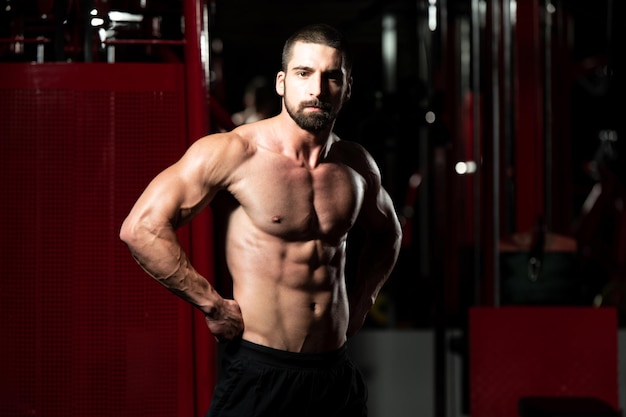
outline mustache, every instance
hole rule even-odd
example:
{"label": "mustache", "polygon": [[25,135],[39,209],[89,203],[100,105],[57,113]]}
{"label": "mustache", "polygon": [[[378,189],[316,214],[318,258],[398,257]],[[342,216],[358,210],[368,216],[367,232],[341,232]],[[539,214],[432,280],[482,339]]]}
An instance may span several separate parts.
{"label": "mustache", "polygon": [[304,109],[306,107],[313,107],[318,108],[325,111],[330,111],[332,108],[331,104],[326,102],[323,102],[319,100],[308,100],[310,101],[305,101],[300,103],[300,109]]}

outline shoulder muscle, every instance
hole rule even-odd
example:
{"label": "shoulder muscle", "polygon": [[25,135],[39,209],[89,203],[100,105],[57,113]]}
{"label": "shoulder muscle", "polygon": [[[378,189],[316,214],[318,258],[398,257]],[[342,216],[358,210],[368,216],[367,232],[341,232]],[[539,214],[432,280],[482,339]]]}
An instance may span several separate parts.
{"label": "shoulder muscle", "polygon": [[253,154],[253,150],[249,141],[234,133],[226,133],[207,136],[193,143],[179,162],[181,175],[201,184],[206,187],[219,189],[226,188],[234,179],[237,168]]}

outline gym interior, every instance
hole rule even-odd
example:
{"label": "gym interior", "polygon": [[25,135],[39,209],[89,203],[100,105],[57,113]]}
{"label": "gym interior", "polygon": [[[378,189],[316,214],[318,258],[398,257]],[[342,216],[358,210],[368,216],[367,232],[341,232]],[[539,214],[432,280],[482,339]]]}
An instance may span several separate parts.
{"label": "gym interior", "polygon": [[[369,384],[371,417],[589,417],[622,416],[626,403],[626,164],[620,160],[626,139],[625,86],[626,9],[622,0],[321,0],[304,3],[280,0],[0,0],[0,157],[2,205],[0,267],[0,415],[7,416],[113,417],[203,416],[209,404],[218,368],[219,349],[209,333],[200,314],[146,277],[117,237],[121,223],[146,183],[202,135],[234,129],[249,103],[246,99],[250,85],[273,85],[284,40],[297,28],[317,21],[337,26],[350,40],[354,54],[353,93],[334,126],[340,137],[361,143],[376,159],[403,226],[403,242],[397,266],[381,292],[361,332],[348,343]],[[196,267],[219,288],[228,286],[211,209],[178,231]],[[278,109],[278,97],[271,92],[269,116]]]}

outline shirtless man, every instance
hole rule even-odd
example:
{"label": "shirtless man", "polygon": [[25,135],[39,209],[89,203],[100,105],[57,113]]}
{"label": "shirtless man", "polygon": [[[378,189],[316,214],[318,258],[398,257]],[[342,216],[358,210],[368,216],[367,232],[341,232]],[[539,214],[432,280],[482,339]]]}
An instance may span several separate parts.
{"label": "shirtless man", "polygon": [[[288,39],[283,50],[282,69],[276,76],[276,91],[282,98],[283,110],[273,118],[241,126],[231,132],[210,135],[195,142],[179,161],[157,176],[140,197],[122,226],[121,237],[139,264],[163,286],[201,310],[213,335],[226,346],[223,373],[214,394],[209,416],[366,416],[367,391],[360,375],[346,355],[346,340],[359,330],[378,293],[396,263],[401,239],[400,228],[391,199],[382,187],[379,169],[369,154],[360,145],[340,140],[332,131],[337,114],[350,96],[352,84],[350,59],[341,34],[326,25],[312,25],[301,30]],[[196,272],[176,239],[175,229],[193,218],[210,203],[219,190],[232,194],[238,206],[228,215],[225,241],[226,259],[233,282],[233,300],[221,297],[205,278]],[[347,234],[357,222],[367,232],[353,286],[348,291],[344,274]]]}

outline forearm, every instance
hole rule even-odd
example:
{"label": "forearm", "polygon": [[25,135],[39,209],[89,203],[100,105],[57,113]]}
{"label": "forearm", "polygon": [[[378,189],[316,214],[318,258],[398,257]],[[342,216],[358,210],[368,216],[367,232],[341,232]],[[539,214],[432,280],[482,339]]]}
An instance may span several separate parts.
{"label": "forearm", "polygon": [[128,246],[134,258],[143,269],[158,282],[176,295],[200,309],[204,314],[209,315],[220,305],[223,300],[207,280],[194,269],[182,248],[172,227],[164,226],[157,229],[152,229],[138,225],[134,227],[122,227],[121,238]]}
{"label": "forearm", "polygon": [[353,335],[362,325],[378,294],[390,275],[398,257],[400,246],[400,233],[396,232],[381,236],[371,236],[366,241],[359,256],[356,271],[356,278],[354,284],[349,293],[350,311],[350,321],[348,335]]}

